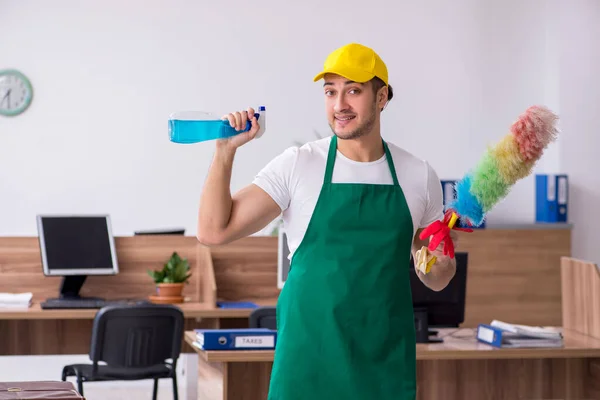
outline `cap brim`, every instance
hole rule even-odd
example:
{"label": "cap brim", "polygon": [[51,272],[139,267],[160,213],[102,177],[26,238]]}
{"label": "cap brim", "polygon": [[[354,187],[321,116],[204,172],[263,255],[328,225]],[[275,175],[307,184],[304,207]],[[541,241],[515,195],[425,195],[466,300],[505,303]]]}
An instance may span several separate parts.
{"label": "cap brim", "polygon": [[334,74],[339,75],[349,80],[356,82],[363,83],[368,81],[374,78],[375,76],[374,74],[360,70],[340,69],[334,70],[325,70],[316,75],[313,79],[314,82],[324,78],[325,74]]}

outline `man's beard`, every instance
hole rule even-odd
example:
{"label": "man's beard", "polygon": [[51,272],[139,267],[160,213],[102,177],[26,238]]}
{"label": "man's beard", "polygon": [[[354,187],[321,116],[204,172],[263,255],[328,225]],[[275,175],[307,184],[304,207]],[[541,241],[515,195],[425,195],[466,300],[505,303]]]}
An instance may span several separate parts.
{"label": "man's beard", "polygon": [[359,138],[369,133],[372,129],[375,123],[376,113],[375,115],[376,108],[376,104],[374,104],[368,119],[361,125],[356,128],[355,130],[348,133],[341,134],[335,131],[334,127],[335,125],[335,116],[333,121],[329,124],[332,131],[338,138],[346,140],[350,140]]}

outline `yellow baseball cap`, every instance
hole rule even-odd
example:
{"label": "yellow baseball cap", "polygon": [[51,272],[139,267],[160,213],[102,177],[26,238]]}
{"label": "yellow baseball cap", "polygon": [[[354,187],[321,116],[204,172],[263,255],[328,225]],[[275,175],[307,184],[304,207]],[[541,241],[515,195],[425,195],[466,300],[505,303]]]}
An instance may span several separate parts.
{"label": "yellow baseball cap", "polygon": [[366,82],[375,77],[382,79],[385,84],[388,85],[388,73],[386,65],[376,52],[370,48],[360,44],[354,43],[350,43],[331,52],[325,61],[323,71],[314,77],[315,82],[323,78],[325,74],[330,73],[336,74],[344,77],[352,81],[361,83]]}

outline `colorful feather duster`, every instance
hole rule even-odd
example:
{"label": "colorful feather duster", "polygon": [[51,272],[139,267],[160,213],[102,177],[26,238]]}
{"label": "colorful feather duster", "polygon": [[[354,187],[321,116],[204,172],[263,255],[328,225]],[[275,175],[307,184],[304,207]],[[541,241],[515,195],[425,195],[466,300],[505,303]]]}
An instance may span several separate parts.
{"label": "colorful feather duster", "polygon": [[[450,234],[451,229],[471,231],[471,229],[454,227],[458,219],[467,226],[477,227],[482,224],[488,212],[507,195],[514,184],[519,180],[529,175],[549,144],[557,139],[558,133],[556,123],[559,117],[543,106],[531,106],[512,125],[508,134],[494,146],[488,149],[476,167],[455,184],[456,199],[448,204],[444,219],[435,222],[422,231],[420,236],[421,240],[431,236],[428,250],[433,251],[444,241],[444,253],[454,257],[454,248]],[[423,247],[418,255],[424,272],[428,272],[435,259]]]}

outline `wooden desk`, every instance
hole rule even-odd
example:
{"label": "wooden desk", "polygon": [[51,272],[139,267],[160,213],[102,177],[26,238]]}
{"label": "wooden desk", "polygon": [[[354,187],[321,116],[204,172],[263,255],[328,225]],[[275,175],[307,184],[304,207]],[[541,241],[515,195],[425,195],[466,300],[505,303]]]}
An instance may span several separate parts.
{"label": "wooden desk", "polygon": [[[1,309],[0,314],[0,355],[42,355],[65,354],[88,354],[93,322],[97,309],[89,309],[47,310],[41,309],[40,304],[36,302],[28,309]],[[248,317],[252,310],[247,308],[235,309],[220,308],[201,303],[190,302],[177,305],[183,310],[185,318],[185,330],[191,330],[196,328],[243,327],[248,327]],[[187,345],[182,345],[182,351],[190,351]]]}
{"label": "wooden desk", "polygon": [[[33,292],[33,305],[28,309],[13,310],[0,308],[0,355],[27,355],[88,354],[93,319],[98,309],[42,310],[40,304],[45,298],[58,296],[61,278],[43,276],[38,237],[0,237],[0,292]],[[200,245],[195,237],[150,235],[150,236],[116,237],[115,243],[119,265],[119,274],[112,276],[89,276],[81,290],[82,296],[97,296],[108,300],[123,297],[144,299],[155,292],[155,284],[147,273],[148,269],[160,269],[175,250],[189,260],[192,276],[183,293],[189,302],[180,305],[185,315],[185,329],[228,327],[247,327],[250,309],[223,309],[215,307],[217,300],[229,300],[218,295],[210,249]],[[266,300],[254,301],[258,304],[273,304]],[[187,349],[187,345],[183,345],[181,349]]]}
{"label": "wooden desk", "polygon": [[[78,320],[85,319],[94,319],[98,309],[42,309],[39,303],[34,303],[29,309],[0,309],[0,320],[69,320],[74,319]],[[189,302],[175,305],[181,308],[186,319],[191,318],[199,319],[203,318],[212,319],[239,318],[248,318],[252,310],[247,308],[220,308],[206,304],[194,302]]]}
{"label": "wooden desk", "polygon": [[[477,342],[474,338],[474,329],[441,330],[445,342],[437,344],[417,344],[417,354],[418,400],[440,399],[455,400],[492,398],[496,400],[512,400],[526,398],[540,398],[583,399],[600,398],[600,340],[577,332],[564,330],[565,343],[563,348],[541,349],[499,349]],[[185,341],[199,353],[199,392],[204,394],[206,399],[265,400],[267,393],[273,359],[273,351],[204,351],[193,345],[195,338],[194,332],[186,332]]]}
{"label": "wooden desk", "polygon": [[[469,257],[464,327],[476,327],[478,323],[489,322],[489,316],[493,314],[495,319],[533,325],[561,325],[561,295],[560,258],[571,254],[571,226],[564,224],[534,224],[532,225],[489,228],[466,234],[459,233],[459,250],[469,253]],[[147,270],[161,268],[174,250],[189,260],[193,275],[189,285],[184,289],[184,295],[192,301],[213,304],[218,300],[241,301],[276,304],[279,294],[277,283],[277,237],[247,237],[226,245],[209,248],[200,245],[195,237],[171,235],[116,236],[115,243],[119,265],[119,274],[115,276],[90,276],[82,288],[81,295],[108,298],[122,295],[124,287],[130,297],[146,297],[155,291],[154,284],[147,274]],[[57,296],[61,278],[43,276],[39,241],[37,237],[0,237],[0,292],[33,292],[35,302]],[[16,332],[15,324],[8,324],[8,316],[0,330]],[[538,290],[532,291],[532,284]]]}

